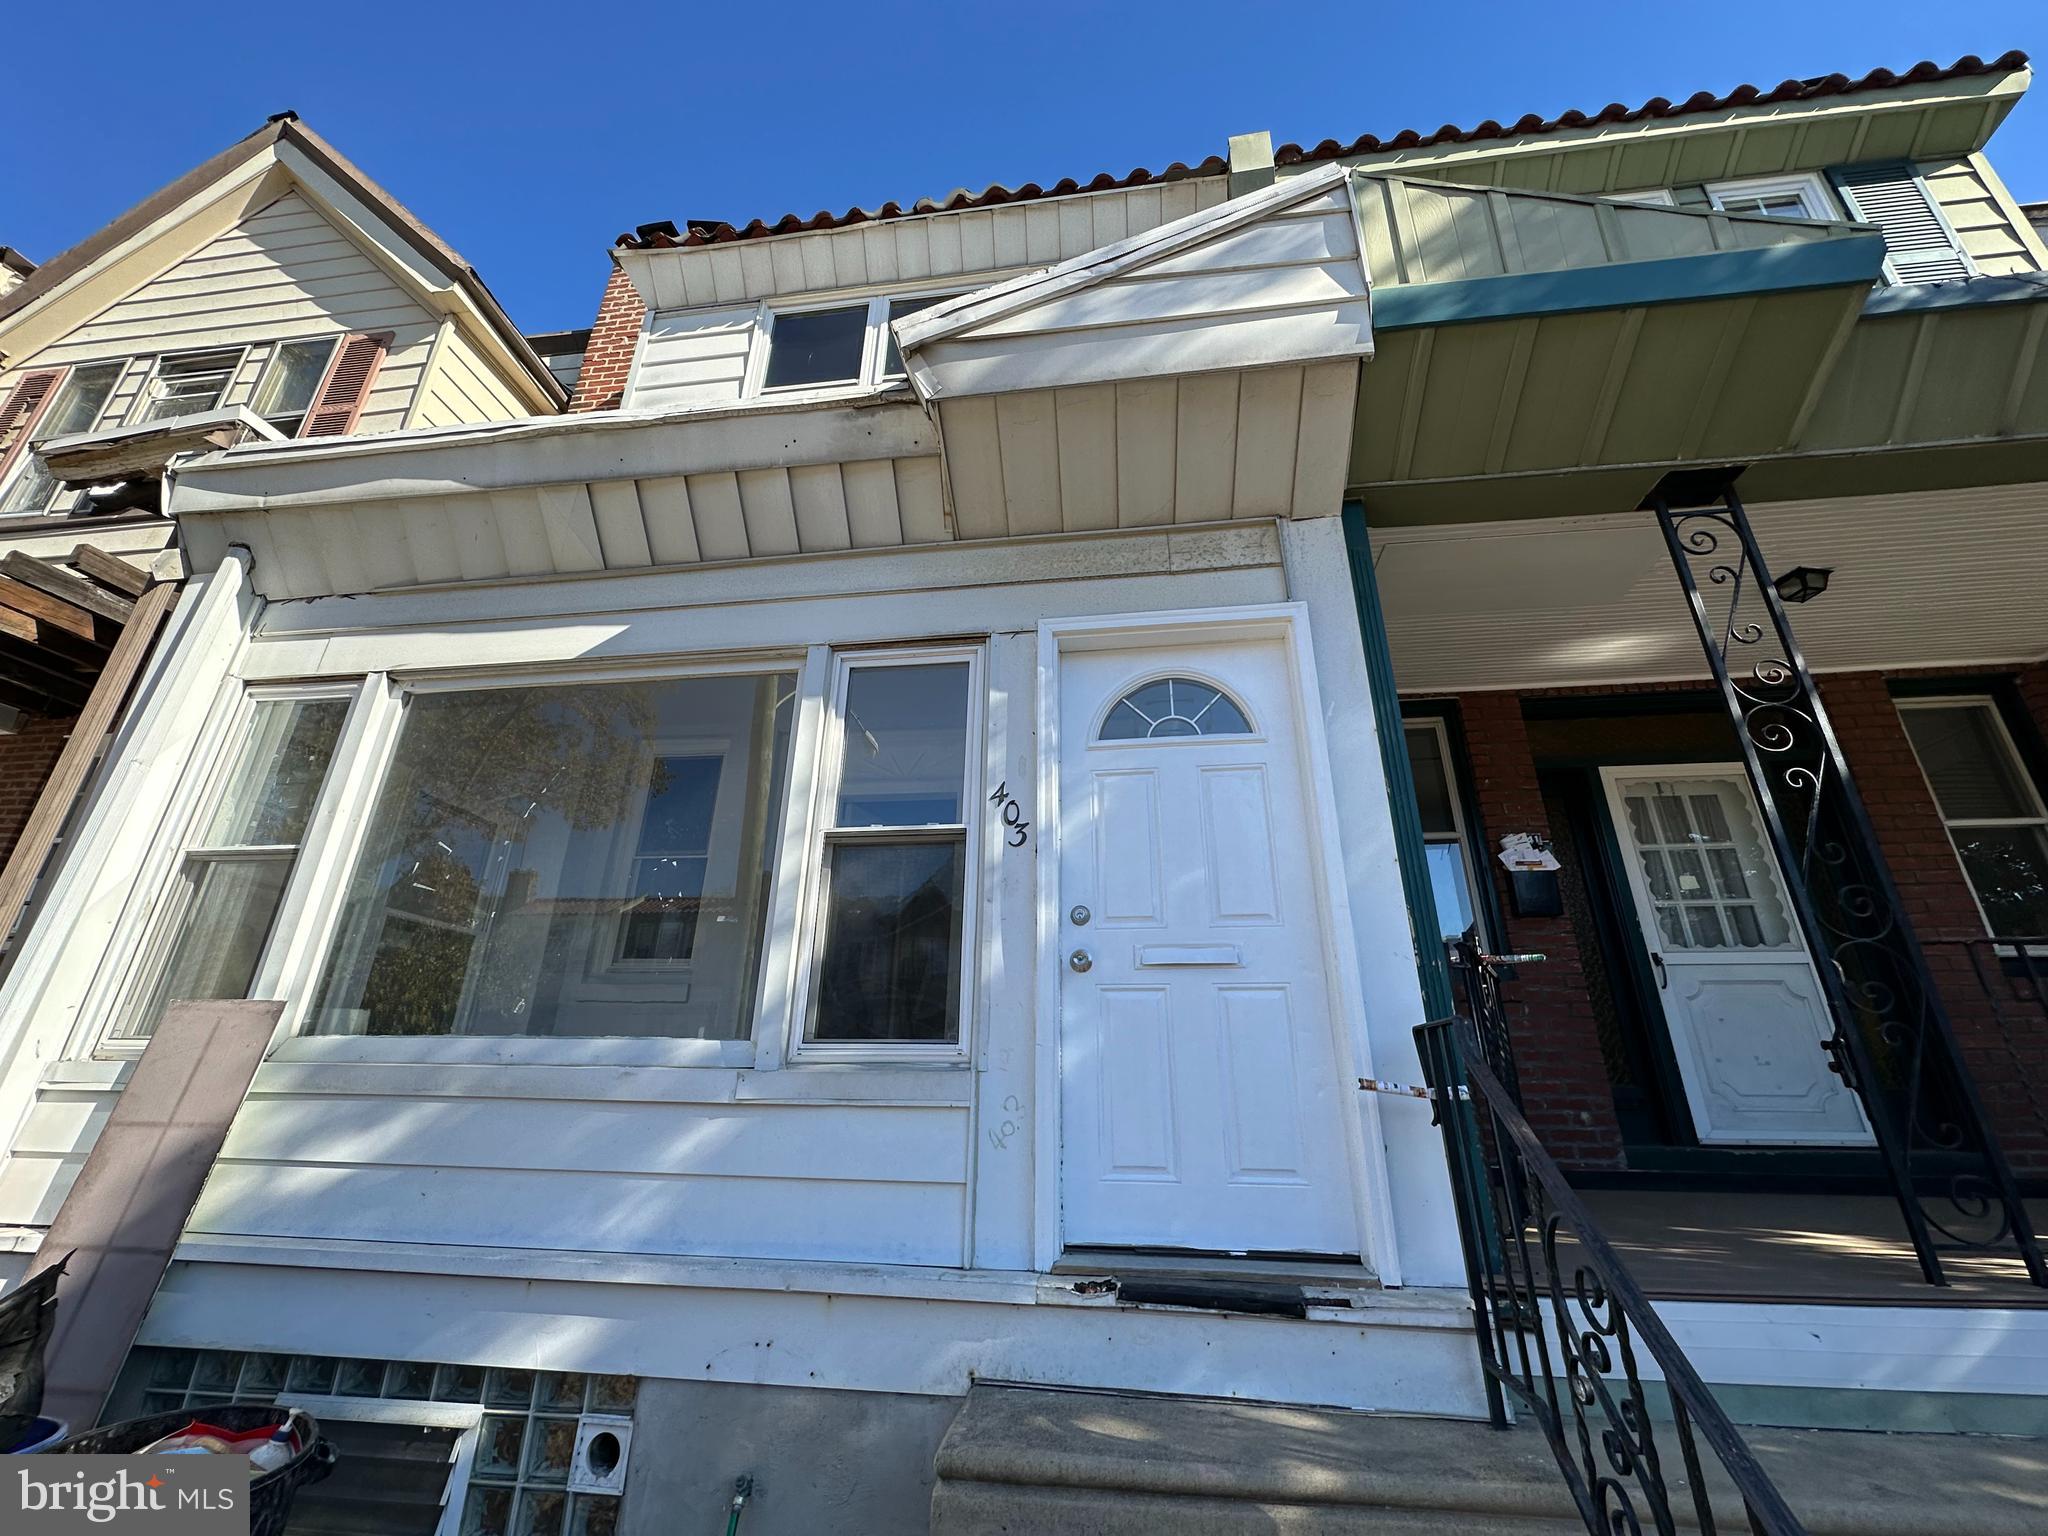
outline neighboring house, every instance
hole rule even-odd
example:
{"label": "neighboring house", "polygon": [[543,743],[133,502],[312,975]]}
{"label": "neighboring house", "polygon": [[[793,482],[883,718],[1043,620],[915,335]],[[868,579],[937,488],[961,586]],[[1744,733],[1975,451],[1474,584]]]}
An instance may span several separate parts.
{"label": "neighboring house", "polygon": [[528,343],[547,365],[551,373],[566,392],[573,396],[591,335],[590,328],[533,334],[527,337]]}
{"label": "neighboring house", "polygon": [[[464,260],[292,114],[283,114],[40,267],[4,250],[0,257],[0,563],[0,797],[0,973],[29,888],[105,734],[118,724],[121,695],[148,653],[147,637],[130,637],[117,670],[103,672],[141,589],[80,585],[81,547],[175,578],[175,564],[157,559],[173,539],[160,497],[167,466],[181,456],[245,440],[360,435],[552,413],[567,395]],[[152,624],[167,610],[168,592],[143,609]],[[9,861],[24,827],[37,836],[20,858]],[[85,738],[74,725],[96,698]],[[67,742],[76,742],[68,770],[57,769]]]}
{"label": "neighboring house", "polygon": [[[179,465],[169,507],[194,576],[169,650],[0,1000],[0,1208],[24,1268],[174,998],[265,999],[282,1009],[108,1412],[278,1395],[319,1412],[355,1460],[333,1491],[392,1501],[420,1531],[665,1531],[741,1513],[751,1531],[1116,1528],[1209,1515],[1219,1528],[1472,1528],[1532,1507],[1500,1466],[1524,1440],[1460,1438],[1490,1407],[1472,1311],[1491,1350],[1571,1360],[1559,1456],[1618,1487],[1644,1474],[1645,1377],[1680,1358],[1616,1322],[1599,1247],[1509,1219],[1564,1208],[1519,1179],[1483,1214],[1423,1101],[1416,1026],[1466,1006],[1552,1157],[1570,1170],[1700,1372],[1744,1423],[2048,1433],[2048,1318],[2012,1175],[2048,1176],[2040,957],[2048,951],[2048,619],[2037,595],[2048,560],[2048,254],[1985,156],[2030,73],[2015,56],[1276,152],[1260,133],[1197,165],[750,225],[647,225],[625,240],[578,366],[570,415],[353,441],[248,441]],[[1971,1529],[2026,1529],[2040,1445],[1999,1441],[1997,1472],[1918,1478],[1904,1437],[1826,1459],[1801,1440],[1770,1463],[1793,1502],[1934,1499]],[[1555,1294],[1520,1304],[1467,1269],[1503,1259],[1556,1270]],[[1477,958],[1455,997],[1441,941],[1476,930]]]}

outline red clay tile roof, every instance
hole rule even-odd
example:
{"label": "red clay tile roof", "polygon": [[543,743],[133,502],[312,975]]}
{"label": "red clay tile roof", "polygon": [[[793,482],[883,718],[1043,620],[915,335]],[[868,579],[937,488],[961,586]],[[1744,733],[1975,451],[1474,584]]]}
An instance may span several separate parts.
{"label": "red clay tile roof", "polygon": [[[1854,79],[1841,74],[1786,81],[1768,90],[1746,83],[1719,97],[1703,90],[1677,104],[1659,96],[1633,109],[1615,102],[1592,114],[1569,110],[1553,120],[1529,113],[1507,127],[1490,119],[1468,130],[1449,124],[1427,135],[1411,128],[1384,140],[1368,133],[1347,144],[1328,138],[1309,148],[1290,143],[1275,150],[1275,164],[1294,165],[1383,151],[1527,136],[1598,124],[1670,118],[1745,106],[1810,100],[1898,86],[2007,72],[2027,67],[2028,55],[2013,49],[1988,62],[1969,54],[1944,67],[1925,59],[1901,73],[1879,68]],[[940,199],[921,198],[906,207],[893,200],[875,209],[851,208],[842,214],[821,211],[807,218],[792,212],[771,223],[757,219],[741,227],[720,220],[688,220],[680,229],[672,220],[641,225],[617,238],[615,246],[627,249],[684,248],[837,228],[904,217],[1091,192],[1107,191],[1227,173],[1228,163],[1212,155],[1193,166],[1177,161],[1158,174],[1139,167],[1119,179],[1103,172],[1084,184],[1068,177],[1047,188],[1031,182],[1015,188],[993,184],[976,193],[961,188]]]}
{"label": "red clay tile roof", "polygon": [[1745,106],[1812,100],[1897,86],[2008,72],[2027,67],[2028,55],[2013,49],[1988,63],[1970,54],[1945,67],[1924,59],[1902,73],[1880,68],[1854,79],[1838,73],[1801,80],[1789,79],[1768,90],[1746,83],[1721,96],[1703,90],[1676,104],[1660,96],[1632,109],[1615,102],[1591,114],[1573,110],[1547,120],[1531,112],[1506,127],[1491,118],[1468,130],[1449,124],[1427,135],[1410,128],[1384,140],[1368,133],[1346,144],[1328,138],[1309,148],[1290,143],[1275,150],[1275,164],[1288,165],[1448,143],[1468,143],[1546,133],[1604,123],[1625,123],[1651,118],[1666,119]]}

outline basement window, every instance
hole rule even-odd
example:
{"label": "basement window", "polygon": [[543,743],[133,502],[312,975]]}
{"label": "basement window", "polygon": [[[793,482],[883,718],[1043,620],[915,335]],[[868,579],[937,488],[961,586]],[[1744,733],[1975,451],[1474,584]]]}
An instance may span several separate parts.
{"label": "basement window", "polygon": [[796,677],[765,670],[622,681],[417,687],[405,697],[399,737],[358,858],[311,1018],[316,1034],[744,1040],[750,1036],[778,829],[787,788]]}
{"label": "basement window", "polygon": [[1995,938],[2032,939],[2048,935],[2048,806],[2027,771],[1994,699],[1981,696],[1899,700],[1901,719],[1990,935]]}
{"label": "basement window", "polygon": [[145,395],[147,403],[140,420],[152,421],[211,411],[220,405],[244,355],[240,348],[161,357]]}

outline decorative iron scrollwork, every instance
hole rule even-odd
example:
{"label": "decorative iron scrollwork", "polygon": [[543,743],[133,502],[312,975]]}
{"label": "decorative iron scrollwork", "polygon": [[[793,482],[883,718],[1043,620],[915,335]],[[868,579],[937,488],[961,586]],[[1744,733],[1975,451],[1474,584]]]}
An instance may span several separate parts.
{"label": "decorative iron scrollwork", "polygon": [[2048,1286],[2048,1271],[1998,1141],[1988,1121],[1820,698],[1736,494],[1728,489],[1715,505],[1675,507],[1660,497],[1651,501],[1685,593],[1700,640],[1733,724],[1769,835],[1829,1003],[1833,1029],[1826,1047],[1831,1063],[1864,1107],[1927,1280],[1945,1284],[1940,1251],[2014,1252],[2035,1284]]}

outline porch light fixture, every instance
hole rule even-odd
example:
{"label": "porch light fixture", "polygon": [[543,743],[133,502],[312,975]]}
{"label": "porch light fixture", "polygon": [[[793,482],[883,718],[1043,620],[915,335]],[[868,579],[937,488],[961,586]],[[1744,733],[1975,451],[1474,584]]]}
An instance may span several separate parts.
{"label": "porch light fixture", "polygon": [[1804,603],[1821,595],[1828,589],[1833,567],[1812,567],[1801,565],[1788,570],[1775,579],[1773,585],[1781,600],[1787,603]]}

